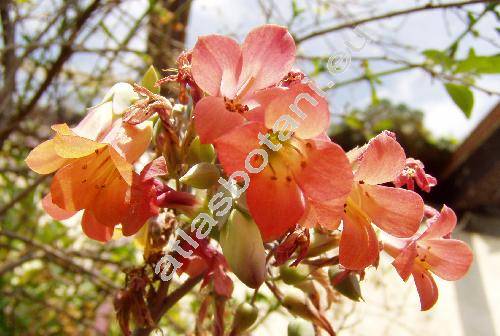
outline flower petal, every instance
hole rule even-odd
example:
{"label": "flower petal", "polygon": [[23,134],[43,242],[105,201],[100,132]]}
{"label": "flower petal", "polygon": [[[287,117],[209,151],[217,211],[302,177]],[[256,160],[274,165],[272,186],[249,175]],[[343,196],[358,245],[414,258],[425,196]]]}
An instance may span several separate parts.
{"label": "flower petal", "polygon": [[143,182],[139,175],[135,174],[133,182],[130,191],[128,208],[122,221],[122,231],[125,236],[129,236],[135,234],[146,222],[150,218],[158,214],[158,207],[153,203],[156,196],[156,192],[152,181]]}
{"label": "flower petal", "polygon": [[90,205],[94,218],[100,223],[107,226],[114,226],[122,221],[124,215],[128,208],[126,201],[127,192],[129,188],[127,183],[118,175],[113,178],[113,180],[107,183],[105,187],[100,190]]}
{"label": "flower petal", "polygon": [[275,99],[287,92],[287,89],[282,87],[270,87],[256,92],[251,96],[244,100],[243,103],[251,109],[244,114],[245,118],[250,121],[255,121],[264,124],[265,122],[265,111],[270,103]]}
{"label": "flower petal", "polygon": [[196,104],[194,111],[194,121],[196,130],[200,138],[201,142],[205,144],[214,142],[219,137],[227,133],[236,127],[244,123],[245,119],[243,116],[235,112],[231,112],[226,109],[223,98],[217,97],[205,97]]}
{"label": "flower petal", "polygon": [[420,225],[424,210],[424,204],[422,198],[415,192],[403,189],[381,186],[373,186],[364,184],[359,186],[363,209],[371,219],[373,223],[386,232],[397,237],[409,237],[416,233]]}
{"label": "flower petal", "polygon": [[109,153],[112,160],[116,168],[120,174],[121,176],[128,185],[131,185],[132,183],[134,173],[134,169],[132,165],[133,164],[128,163],[125,158],[124,158],[113,148],[108,148]]}
{"label": "flower petal", "polygon": [[83,215],[82,222],[82,228],[84,233],[90,238],[98,241],[105,242],[109,241],[113,235],[114,227],[105,226],[98,222],[90,211],[86,210]]}
{"label": "flower petal", "polygon": [[253,91],[259,90],[275,84],[278,82],[290,71],[294,61],[296,49],[294,40],[286,28],[275,25],[268,24],[257,28],[249,32],[241,48],[243,63],[239,83],[241,84],[253,78],[252,87]]}
{"label": "flower petal", "polygon": [[306,212],[301,221],[305,227],[312,228],[317,226],[329,230],[336,230],[340,224],[340,221],[343,214],[344,204],[344,200],[336,198],[321,202],[315,201],[309,198],[308,197],[306,204]]}
{"label": "flower petal", "polygon": [[352,171],[348,160],[344,152],[341,147],[330,141],[308,140],[301,148],[305,158],[294,168],[294,175],[297,182],[306,195],[308,197],[317,201],[321,201],[335,199],[339,199],[342,205],[352,188]]}
{"label": "flower petal", "polygon": [[50,193],[48,193],[42,200],[42,206],[46,213],[50,215],[53,219],[60,221],[65,220],[71,217],[76,214],[76,211],[68,211],[61,208],[52,202],[52,198]]}
{"label": "flower petal", "polygon": [[167,167],[165,158],[162,155],[154,160],[148,163],[142,170],[140,174],[141,180],[143,181],[147,181],[151,180],[156,177],[165,175],[169,172],[167,172]]}
{"label": "flower petal", "polygon": [[51,193],[52,201],[59,207],[68,211],[77,211],[89,207],[95,197],[99,192],[101,186],[106,183],[108,176],[113,172],[114,166],[106,150],[92,154],[86,157],[75,160],[58,170],[54,177],[51,187]]}
{"label": "flower petal", "polygon": [[436,302],[438,298],[438,288],[431,274],[422,267],[416,264],[412,273],[414,280],[420,299],[421,306],[421,310],[424,311],[429,310]]}
{"label": "flower petal", "polygon": [[261,232],[263,241],[271,241],[279,238],[298,222],[303,215],[305,206],[301,191],[293,179],[287,179],[287,175],[286,168],[278,163],[273,164],[274,172],[268,167],[258,174],[252,175],[249,187],[247,191],[247,204],[250,212]]}
{"label": "flower petal", "polygon": [[63,166],[67,161],[66,159],[59,156],[56,152],[54,147],[54,143],[53,139],[51,139],[43,142],[32,150],[29,154],[25,161],[29,168],[39,174],[49,174],[57,170]]}
{"label": "flower petal", "polygon": [[258,123],[252,122],[236,128],[230,132],[218,138],[215,142],[215,147],[217,151],[219,160],[220,161],[225,172],[229,176],[234,172],[239,170],[246,171],[245,166],[245,161],[249,153],[253,150],[261,147],[259,144],[258,136],[259,132],[265,134],[266,130],[263,126]]}
{"label": "flower petal", "polygon": [[343,218],[343,228],[339,248],[339,259],[341,265],[348,269],[355,270],[361,270],[375,263],[379,254],[379,243],[375,232],[370,223],[367,222],[365,218],[356,212],[351,212],[348,208],[348,212]]}
{"label": "flower petal", "polygon": [[238,78],[241,68],[241,49],[237,42],[231,38],[219,35],[200,36],[192,52],[192,67],[191,69],[193,77],[197,85],[211,96],[222,96],[234,98]]}
{"label": "flower petal", "polygon": [[298,124],[298,128],[295,131],[295,135],[303,139],[311,139],[323,133],[328,128],[330,115],[327,101],[316,93],[306,84],[299,83],[286,90],[275,99],[270,102],[265,111],[265,123],[268,128],[273,128],[274,124],[276,130],[282,129],[281,122],[278,120],[282,117],[292,118]]}
{"label": "flower petal", "polygon": [[403,149],[397,141],[387,132],[382,132],[370,141],[363,154],[354,178],[358,181],[363,181],[368,184],[375,185],[393,181],[405,167],[405,154]]}
{"label": "flower petal", "polygon": [[87,156],[91,154],[97,150],[102,148],[106,146],[105,144],[99,143],[89,139],[74,135],[61,135],[57,134],[53,139],[54,143],[54,149],[58,156],[65,158],[81,158]]}
{"label": "flower petal", "polygon": [[451,233],[454,229],[457,222],[457,218],[453,210],[445,205],[444,204],[442,209],[438,216],[431,221],[428,228],[422,235],[420,238],[421,239],[441,238],[446,236]]}
{"label": "flower petal", "polygon": [[412,272],[417,254],[416,244],[413,241],[411,244],[404,248],[398,256],[394,260],[392,264],[395,268],[400,276],[404,281],[407,281]]}
{"label": "flower petal", "polygon": [[146,121],[137,125],[131,125],[123,123],[121,119],[115,120],[115,122],[111,130],[101,142],[108,143],[129,163],[133,163],[147,150],[152,138],[152,122]]}
{"label": "flower petal", "polygon": [[78,136],[86,138],[91,140],[98,141],[103,135],[111,126],[113,121],[113,107],[111,101],[96,106],[91,108],[87,114],[84,118],[77,126],[72,129]]}
{"label": "flower petal", "polygon": [[462,241],[453,239],[431,239],[427,240],[422,240],[418,241],[418,249],[419,257],[431,266],[430,270],[442,279],[450,281],[455,281],[463,277],[467,272],[473,260],[473,255],[471,250],[467,244]]}

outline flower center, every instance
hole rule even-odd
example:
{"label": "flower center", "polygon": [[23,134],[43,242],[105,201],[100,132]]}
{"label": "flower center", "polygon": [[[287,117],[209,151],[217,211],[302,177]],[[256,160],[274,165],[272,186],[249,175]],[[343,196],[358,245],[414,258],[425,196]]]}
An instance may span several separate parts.
{"label": "flower center", "polygon": [[240,104],[236,99],[229,99],[225,97],[224,96],[224,101],[226,109],[231,112],[235,112],[241,114],[242,114],[248,111],[249,109],[247,105]]}

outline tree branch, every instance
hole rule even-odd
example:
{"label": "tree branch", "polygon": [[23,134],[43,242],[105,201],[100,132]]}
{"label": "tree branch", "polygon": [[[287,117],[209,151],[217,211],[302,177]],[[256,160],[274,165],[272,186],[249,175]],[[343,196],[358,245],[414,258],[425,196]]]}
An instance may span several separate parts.
{"label": "tree branch", "polygon": [[[56,60],[48,71],[43,82],[28,103],[20,108],[16,114],[9,120],[4,128],[0,130],[0,148],[2,148],[4,142],[21,121],[34,110],[34,108],[54,79],[60,72],[66,62],[74,52],[73,48],[73,44],[84,26],[85,22],[89,19],[92,14],[99,6],[101,0],[94,0],[77,18],[73,24],[74,28],[65,45],[63,45],[59,54]],[[0,107],[0,111],[4,111],[5,107],[5,98]]]}
{"label": "tree branch", "polygon": [[[162,316],[171,308],[203,279],[205,273],[203,273],[195,277],[191,277],[169,295],[162,300],[161,304],[156,306],[151,312],[151,315],[155,323],[158,323]],[[134,336],[144,336],[149,335],[154,328],[137,328],[133,333]]]}
{"label": "tree branch", "polygon": [[49,175],[43,175],[36,179],[32,184],[28,186],[21,192],[16,196],[13,199],[0,209],[0,218],[18,202],[20,201],[28,195],[40,184],[47,179]]}
{"label": "tree branch", "polygon": [[14,239],[20,240],[27,244],[39,249],[45,252],[45,256],[61,266],[76,272],[80,272],[86,274],[96,280],[99,285],[109,293],[119,288],[118,286],[109,279],[103,276],[98,272],[93,269],[84,267],[74,262],[68,255],[68,253],[52,247],[30,239],[8,230],[2,229],[0,232],[1,235]]}
{"label": "tree branch", "polygon": [[470,0],[468,1],[461,1],[448,3],[436,4],[429,3],[425,5],[410,8],[386,13],[366,18],[344,23],[312,32],[296,39],[296,43],[298,44],[312,38],[325,34],[348,28],[353,28],[359,25],[371,22],[385,19],[408,14],[422,11],[438,9],[453,8],[459,8],[465,6],[479,3],[498,2],[500,1],[482,0]]}

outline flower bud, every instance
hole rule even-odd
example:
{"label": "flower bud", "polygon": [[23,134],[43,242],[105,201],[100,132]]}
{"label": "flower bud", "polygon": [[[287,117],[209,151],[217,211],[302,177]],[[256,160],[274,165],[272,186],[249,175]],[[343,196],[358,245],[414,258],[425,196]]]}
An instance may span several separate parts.
{"label": "flower bud", "polygon": [[213,164],[205,162],[202,162],[197,164],[190,168],[186,174],[180,178],[180,182],[191,186],[200,189],[206,189],[210,187],[216,183],[220,176],[220,172],[218,168]]}
{"label": "flower bud", "polygon": [[338,266],[334,266],[329,269],[328,274],[333,287],[340,293],[350,299],[356,302],[362,299],[361,288],[360,290],[359,280],[356,274],[348,270],[340,270]]}
{"label": "flower bud", "polygon": [[141,85],[150,91],[155,94],[159,94],[160,92],[160,88],[159,86],[155,86],[155,83],[159,80],[159,76],[156,70],[152,64],[148,69],[144,75],[142,80]]}
{"label": "flower bud", "polygon": [[340,237],[336,234],[332,234],[324,233],[317,231],[315,231],[312,237],[306,256],[306,258],[316,257],[324,253],[337,247],[339,244]]}
{"label": "flower bud", "polygon": [[280,266],[279,271],[280,269],[280,278],[287,284],[292,285],[300,283],[304,281],[308,276],[310,272],[309,268],[307,266],[299,264],[298,266],[292,267],[285,265]]}
{"label": "flower bud", "polygon": [[223,253],[233,273],[246,285],[251,288],[257,288],[261,285],[265,278],[266,266],[266,255],[261,236],[258,228],[254,221],[247,215],[235,209],[233,209],[226,224],[223,227],[220,233],[220,242]]}
{"label": "flower bud", "polygon": [[288,331],[287,335],[290,336],[315,336],[314,329],[311,324],[302,319],[297,319],[293,321],[291,321],[288,325]]}
{"label": "flower bud", "polygon": [[113,114],[120,116],[125,110],[137,100],[139,99],[139,95],[135,92],[133,86],[127,83],[119,82],[112,86],[110,90],[106,94],[101,103],[112,102],[112,108]]}
{"label": "flower bud", "polygon": [[283,299],[283,306],[291,313],[295,315],[303,318],[310,321],[314,321],[315,317],[309,308],[306,303],[306,298],[298,293],[293,292],[286,295]]}
{"label": "flower bud", "polygon": [[242,303],[237,307],[234,318],[233,323],[231,335],[235,335],[242,332],[246,330],[252,326],[256,320],[258,316],[258,309],[255,307],[247,303]]}
{"label": "flower bud", "polygon": [[187,159],[188,163],[208,162],[212,162],[215,158],[215,150],[212,144],[202,144],[198,136],[191,143],[188,152]]}

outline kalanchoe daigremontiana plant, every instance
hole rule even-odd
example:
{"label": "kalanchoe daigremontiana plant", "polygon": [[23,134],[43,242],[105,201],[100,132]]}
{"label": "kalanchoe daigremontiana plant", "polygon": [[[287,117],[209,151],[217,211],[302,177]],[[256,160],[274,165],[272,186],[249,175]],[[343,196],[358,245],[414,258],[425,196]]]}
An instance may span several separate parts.
{"label": "kalanchoe daigremontiana plant", "polygon": [[[180,54],[176,73],[160,80],[152,67],[141,85],[116,84],[74,129],[64,124],[54,125],[55,136],[36,147],[26,160],[31,169],[41,174],[55,173],[49,193],[43,200],[43,207],[54,219],[63,220],[83,209],[82,229],[91,239],[108,242],[118,229],[125,236],[136,235],[144,247],[145,265],[127,272],[127,283],[114,300],[122,332],[130,334],[130,320],[134,321],[137,333],[147,334],[156,327],[162,315],[201,280],[202,297],[195,328],[199,334],[211,320],[214,335],[240,334],[252,326],[260,315],[254,305],[259,289],[264,283],[284,309],[309,321],[332,336],[334,329],[325,314],[337,292],[357,301],[361,298],[360,282],[367,267],[378,267],[380,250],[394,258],[393,265],[404,282],[412,275],[419,293],[422,310],[431,309],[439,296],[432,273],[446,280],[458,280],[466,273],[472,261],[472,252],[466,244],[450,237],[456,223],[455,213],[445,205],[440,212],[425,206],[414,185],[429,193],[437,180],[425,172],[422,162],[406,157],[394,134],[386,130],[372,139],[365,146],[345,152],[326,135],[331,111],[323,93],[300,71],[292,68],[295,57],[295,43],[285,27],[266,25],[252,30],[241,45],[229,37],[217,35],[200,37],[193,50]],[[253,299],[236,307],[226,305],[234,292],[230,272],[255,291]],[[179,97],[162,97],[157,87],[166,82],[177,82],[181,87]],[[185,273],[188,278],[169,293],[168,289],[173,277]],[[138,158],[147,156],[152,161],[139,172],[135,171]],[[284,293],[283,283],[299,288],[304,294]],[[318,285],[328,293],[327,305],[318,297]],[[235,309],[230,319],[224,310]]]}

